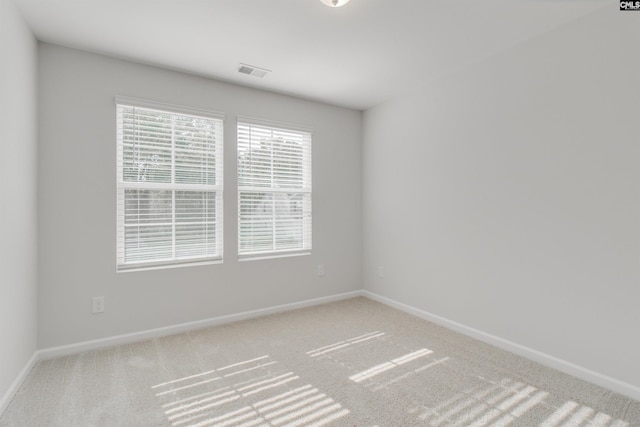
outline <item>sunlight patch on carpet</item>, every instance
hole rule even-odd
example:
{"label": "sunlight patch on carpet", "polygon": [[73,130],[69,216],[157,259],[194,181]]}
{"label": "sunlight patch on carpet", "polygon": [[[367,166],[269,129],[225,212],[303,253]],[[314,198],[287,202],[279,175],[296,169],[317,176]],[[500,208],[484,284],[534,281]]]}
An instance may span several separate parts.
{"label": "sunlight patch on carpet", "polygon": [[350,411],[313,385],[307,383],[294,373],[278,367],[278,363],[266,355],[237,363],[173,379],[151,386],[152,390],[158,399],[162,399],[162,407],[168,421],[175,427],[237,427],[270,426],[284,427],[309,426],[321,427],[348,415]]}

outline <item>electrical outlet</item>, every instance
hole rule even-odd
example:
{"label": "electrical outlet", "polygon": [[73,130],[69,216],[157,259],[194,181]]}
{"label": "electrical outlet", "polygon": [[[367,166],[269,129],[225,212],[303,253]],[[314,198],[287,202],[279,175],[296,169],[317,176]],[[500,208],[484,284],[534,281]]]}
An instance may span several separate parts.
{"label": "electrical outlet", "polygon": [[378,266],[378,277],[383,278],[384,276],[384,267],[382,266]]}
{"label": "electrical outlet", "polygon": [[92,313],[103,313],[105,309],[105,298],[104,296],[101,296],[97,297],[93,297],[92,302]]}
{"label": "electrical outlet", "polygon": [[319,264],[317,267],[317,275],[320,277],[325,276],[325,268],[324,264]]}

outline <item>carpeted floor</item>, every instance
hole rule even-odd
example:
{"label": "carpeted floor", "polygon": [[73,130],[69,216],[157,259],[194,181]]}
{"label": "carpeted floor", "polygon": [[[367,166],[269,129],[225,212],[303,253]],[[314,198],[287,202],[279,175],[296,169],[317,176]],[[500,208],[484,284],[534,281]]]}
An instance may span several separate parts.
{"label": "carpeted floor", "polygon": [[348,300],[197,331],[45,361],[38,363],[0,420],[0,426],[366,426],[539,426],[640,426],[640,403],[364,298]]}

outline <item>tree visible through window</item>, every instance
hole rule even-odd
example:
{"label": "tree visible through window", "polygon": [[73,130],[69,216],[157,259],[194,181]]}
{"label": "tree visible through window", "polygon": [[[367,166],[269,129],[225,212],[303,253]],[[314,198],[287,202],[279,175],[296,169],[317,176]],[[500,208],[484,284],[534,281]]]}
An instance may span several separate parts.
{"label": "tree visible through window", "polygon": [[171,107],[163,108],[149,108],[124,101],[117,103],[117,129],[118,162],[117,179],[118,202],[117,259],[118,269],[156,265],[222,259],[222,168],[223,124],[221,116],[204,112],[198,115],[171,111]]}
{"label": "tree visible through window", "polygon": [[239,211],[239,256],[274,255],[309,251],[311,247],[311,191],[311,133],[306,130],[293,129],[279,125],[265,124],[257,120],[240,118],[238,122],[238,189]]}

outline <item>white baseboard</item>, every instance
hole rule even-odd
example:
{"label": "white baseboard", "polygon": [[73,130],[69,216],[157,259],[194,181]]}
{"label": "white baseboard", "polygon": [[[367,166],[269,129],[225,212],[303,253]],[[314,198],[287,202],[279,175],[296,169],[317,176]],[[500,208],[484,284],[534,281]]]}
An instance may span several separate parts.
{"label": "white baseboard", "polygon": [[270,307],[170,326],[56,347],[42,349],[35,352],[0,401],[0,415],[2,415],[31,370],[38,361],[116,345],[130,343],[243,320],[291,310],[313,306],[360,296],[363,296],[442,326],[550,367],[640,401],[640,388],[635,386],[538,351],[442,317],[390,299],[365,290],[351,292]]}
{"label": "white baseboard", "polygon": [[363,295],[362,291],[351,292],[286,304],[207,319],[159,328],[126,334],[44,349],[38,351],[40,361],[111,346],[141,341],[145,340],[213,326],[244,320],[281,312],[347,299]]}
{"label": "white baseboard", "polygon": [[373,300],[421,318],[502,349],[526,358],[560,371],[624,395],[636,400],[640,401],[640,387],[622,381],[582,367],[561,359],[470,327],[434,314],[416,308],[373,293],[369,291],[363,290],[362,295]]}
{"label": "white baseboard", "polygon": [[37,350],[29,360],[20,372],[16,378],[5,393],[0,400],[0,417],[4,413],[14,396],[20,388],[26,378],[35,365],[39,360],[39,355]]}

